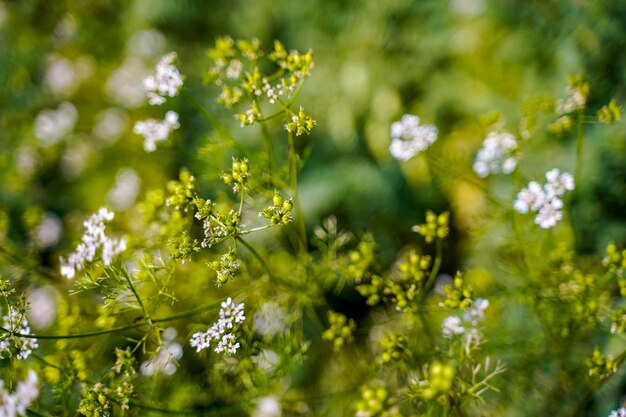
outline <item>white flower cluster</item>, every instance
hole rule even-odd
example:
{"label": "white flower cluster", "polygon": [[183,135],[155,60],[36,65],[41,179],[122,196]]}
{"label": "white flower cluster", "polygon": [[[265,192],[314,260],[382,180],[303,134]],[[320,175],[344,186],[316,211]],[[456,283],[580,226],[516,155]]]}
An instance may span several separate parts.
{"label": "white flower cluster", "polygon": [[437,128],[433,125],[420,125],[420,117],[413,115],[405,114],[399,121],[395,122],[391,125],[390,132],[392,140],[389,149],[392,156],[399,160],[409,160],[432,145],[436,141],[438,132]]}
{"label": "white flower cluster", "polygon": [[37,374],[31,369],[30,369],[26,380],[18,383],[15,391],[11,394],[4,386],[4,381],[0,379],[0,417],[14,417],[18,415],[22,416],[26,415],[27,409],[39,395],[38,382]]}
{"label": "white flower cluster", "polygon": [[2,318],[2,327],[10,333],[0,333],[0,346],[0,359],[8,358],[15,354],[18,359],[24,359],[28,358],[34,349],[38,347],[37,339],[14,336],[14,333],[24,334],[26,335],[31,333],[31,329],[27,320],[25,314],[21,313],[10,307],[9,308],[9,313]]}
{"label": "white flower cluster", "polygon": [[144,86],[147,92],[150,105],[158,105],[162,104],[166,101],[166,97],[173,97],[177,95],[183,84],[182,76],[174,64],[177,57],[176,52],[171,52],[160,59],[156,66],[155,74],[144,79]]}
{"label": "white flower cluster", "polygon": [[183,355],[183,349],[181,345],[175,341],[177,334],[176,330],[170,327],[165,330],[161,336],[163,344],[158,350],[155,357],[141,364],[140,371],[143,375],[150,376],[160,373],[169,376],[173,375],[177,369],[177,361],[181,359]]}
{"label": "white flower cluster", "polygon": [[478,324],[484,319],[484,312],[490,304],[487,299],[476,299],[473,302],[469,310],[465,312],[462,318],[457,316],[450,316],[444,319],[442,326],[442,335],[446,338],[453,338],[453,337],[466,334],[468,343],[473,342],[478,342],[480,339],[480,334],[477,328]]}
{"label": "white flower cluster", "polygon": [[110,265],[114,256],[122,252],[126,249],[126,243],[124,239],[110,239],[105,234],[105,227],[104,222],[114,219],[114,213],[109,211],[105,208],[101,208],[98,213],[94,213],[84,224],[86,230],[81,242],[73,253],[65,260],[61,257],[61,274],[71,280],[75,276],[76,270],[82,270],[84,266],[85,262],[90,262],[94,260],[98,249],[101,249],[101,256],[103,264],[106,266]]}
{"label": "white flower cluster", "polygon": [[262,303],[261,308],[255,313],[253,318],[256,330],[259,335],[271,338],[272,337],[285,331],[287,324],[287,317],[285,311],[277,304],[272,302]]}
{"label": "white flower cluster", "polygon": [[78,113],[76,108],[71,102],[64,102],[59,105],[58,109],[44,109],[36,117],[33,128],[35,136],[39,139],[44,146],[50,146],[56,143],[72,131],[78,119]]}
{"label": "white flower cluster", "polygon": [[241,323],[245,320],[244,309],[244,304],[234,304],[230,296],[226,301],[222,302],[219,314],[219,320],[212,325],[206,332],[195,332],[190,340],[190,345],[196,348],[198,353],[204,349],[209,348],[212,341],[217,341],[217,345],[214,350],[217,353],[227,352],[233,354],[235,354],[240,345],[236,340],[236,336],[228,331],[233,330],[235,324]]}
{"label": "white flower cluster", "polygon": [[619,408],[619,409],[611,411],[611,412],[608,417],[626,417],[626,408],[623,407]]}
{"label": "white flower cluster", "polygon": [[574,190],[575,186],[573,176],[567,173],[560,173],[559,169],[554,168],[546,173],[547,182],[543,187],[535,181],[531,181],[526,189],[520,191],[514,204],[514,208],[519,212],[524,214],[530,211],[537,212],[535,219],[536,224],[545,229],[553,227],[562,219],[563,215],[561,210],[563,206],[562,196],[568,191]]}
{"label": "white flower cluster", "polygon": [[511,174],[515,169],[517,165],[517,160],[513,153],[517,147],[517,142],[514,136],[506,132],[500,133],[491,132],[484,141],[481,148],[477,154],[473,167],[474,172],[480,177],[484,178],[491,174],[503,173],[504,174]]}
{"label": "white flower cluster", "polygon": [[168,111],[163,121],[153,119],[149,119],[144,121],[138,121],[135,125],[133,131],[137,134],[144,136],[144,150],[147,152],[152,152],[156,150],[156,142],[159,142],[167,140],[171,131],[179,128],[180,126],[178,122],[178,114],[173,111]]}

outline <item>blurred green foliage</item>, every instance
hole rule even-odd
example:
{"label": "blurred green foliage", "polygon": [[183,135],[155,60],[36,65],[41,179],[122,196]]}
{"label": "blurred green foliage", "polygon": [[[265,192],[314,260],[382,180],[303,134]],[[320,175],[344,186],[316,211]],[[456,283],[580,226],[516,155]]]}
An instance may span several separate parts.
{"label": "blurred green foliage", "polygon": [[[481,116],[495,111],[506,129],[518,132],[526,112],[523,103],[541,96],[564,97],[567,74],[582,74],[591,86],[588,107],[594,113],[611,100],[626,102],[626,2],[610,0],[416,0],[304,0],[209,1],[193,0],[0,0],[0,239],[2,245],[0,273],[12,277],[19,292],[53,287],[59,304],[56,332],[65,333],[89,318],[104,322],[116,312],[98,310],[97,303],[76,306],[65,294],[73,287],[49,271],[58,269],[58,257],[71,251],[82,232],[82,220],[102,206],[114,206],[117,229],[155,249],[164,242],[143,237],[141,218],[165,204],[160,191],[185,168],[194,173],[200,194],[225,201],[218,179],[233,157],[203,116],[181,97],[169,102],[184,121],[171,142],[148,156],[131,128],[135,121],[163,115],[145,105],[140,81],[162,54],[176,50],[188,93],[227,125],[243,145],[259,151],[258,130],[240,127],[233,115],[217,104],[218,89],[201,83],[209,61],[206,52],[217,37],[256,38],[268,49],[276,38],[290,49],[313,50],[316,65],[299,98],[317,122],[312,134],[297,143],[304,160],[299,192],[309,235],[329,216],[335,216],[340,229],[373,236],[380,263],[386,267],[417,238],[410,226],[422,222],[427,208],[439,213],[451,210],[449,243],[441,270],[453,277],[458,269],[473,268],[467,277],[481,294],[504,293],[517,283],[512,272],[493,277],[501,259],[515,258],[517,249],[504,244],[510,213],[503,209],[491,209],[485,196],[458,176],[472,176],[471,162],[488,130],[480,121]],[[493,416],[558,415],[562,397],[566,410],[582,392],[572,385],[583,367],[583,348],[573,353],[555,348],[561,339],[540,326],[530,293],[519,303],[493,305],[502,313],[498,325],[509,333],[492,330],[488,336],[516,379],[500,388],[498,405],[484,412]],[[559,233],[554,239],[574,244],[579,263],[589,265],[593,256],[602,257],[608,242],[626,245],[626,125],[618,123],[610,126],[587,125],[582,173],[568,214],[574,227]],[[306,273],[277,248],[267,247],[268,264],[304,287],[294,303],[311,308],[302,318],[302,334],[279,341],[328,338],[363,346],[365,338],[352,324],[369,325],[366,302],[350,288],[307,287]],[[316,395],[358,387],[368,371],[351,369],[350,353],[333,353],[332,346],[312,348],[303,364],[296,365],[303,354],[296,345],[278,353],[293,369],[281,369],[299,393],[314,399],[307,405],[296,395],[284,415],[347,415],[354,412],[351,403],[369,395],[356,389],[346,394],[352,402],[332,397],[316,403]],[[202,368],[213,359],[187,352],[184,375],[173,381],[161,376],[143,380],[143,388],[175,409],[189,407],[223,410],[221,415],[248,415],[248,406],[231,402],[236,390],[250,389],[249,397],[272,394],[262,389],[273,385],[252,372],[252,359],[224,365],[232,379],[238,373],[256,380],[224,384]],[[439,147],[447,165],[440,176],[433,178],[423,157],[400,164],[388,154],[390,124],[407,112],[439,127]],[[528,178],[537,178],[554,165],[573,172],[576,147],[574,130],[558,136],[538,130],[521,163]],[[81,362],[114,363],[113,347],[122,341],[111,338],[98,345],[84,340],[61,346],[69,356],[43,358],[50,363],[69,362],[80,382],[94,375]],[[204,303],[226,295],[208,279],[184,279],[188,276],[209,276],[206,266],[184,263],[175,273],[175,297]],[[36,120],[45,109],[59,109],[62,102],[73,103],[76,121],[60,138],[41,140]],[[584,415],[605,415],[618,404],[599,404],[604,395],[616,398],[623,393],[626,380],[621,373],[599,396],[584,403]],[[506,179],[476,180],[500,201],[508,201],[519,189]],[[343,340],[326,335],[316,297],[338,312],[330,322],[348,331]],[[113,191],[125,173],[137,190],[131,199]],[[46,218],[60,227],[59,240],[42,236],[38,228]],[[71,67],[68,81],[50,72],[58,62]],[[277,154],[287,155],[287,141],[275,143]],[[74,397],[51,414],[77,405]],[[258,298],[271,300],[274,294],[265,287]],[[62,387],[61,375],[50,375],[48,380]],[[42,396],[42,403],[53,403],[51,390]],[[538,112],[541,127],[553,121]],[[334,273],[319,269],[320,281]],[[541,245],[540,238],[517,244]],[[284,305],[292,299],[277,290]],[[131,207],[142,200],[142,212]],[[258,265],[247,273],[263,273]],[[170,312],[166,304],[160,310],[163,316]],[[537,257],[547,256],[537,245]],[[52,374],[55,367],[40,365]]]}

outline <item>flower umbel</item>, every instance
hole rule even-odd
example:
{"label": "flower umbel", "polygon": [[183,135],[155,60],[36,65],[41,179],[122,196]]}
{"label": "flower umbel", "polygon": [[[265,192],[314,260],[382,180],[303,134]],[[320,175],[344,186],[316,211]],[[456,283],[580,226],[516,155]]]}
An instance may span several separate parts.
{"label": "flower umbel", "polygon": [[160,59],[155,68],[155,74],[144,79],[144,86],[146,90],[150,105],[158,105],[162,104],[166,101],[166,97],[173,97],[177,95],[183,84],[182,76],[174,64],[176,60],[177,56],[175,52],[171,52]]}
{"label": "flower umbel", "polygon": [[473,167],[474,172],[480,177],[484,178],[491,174],[503,173],[504,174],[511,174],[515,169],[517,165],[517,159],[513,153],[517,147],[517,143],[515,137],[510,134],[505,132],[501,133],[497,133],[491,132],[484,141],[476,157]]}
{"label": "flower umbel", "polygon": [[168,139],[170,132],[179,128],[178,115],[175,111],[168,111],[163,121],[153,119],[149,119],[142,121],[138,121],[133,128],[134,133],[144,136],[144,150],[147,152],[154,152],[156,149],[156,143],[164,141]]}
{"label": "flower umbel", "polygon": [[236,336],[231,332],[234,328],[236,324],[240,324],[245,320],[244,309],[244,304],[234,304],[230,296],[226,301],[222,302],[218,320],[205,332],[195,332],[190,340],[190,346],[195,347],[197,352],[210,347],[211,342],[216,341],[217,345],[213,350],[217,353],[227,352],[231,354],[235,354],[240,345],[236,340]]}
{"label": "flower umbel", "polygon": [[420,117],[413,115],[405,114],[399,121],[395,122],[391,125],[390,132],[392,140],[389,149],[391,154],[395,159],[402,160],[409,160],[432,145],[436,141],[438,132],[437,128],[433,125],[420,125]]}
{"label": "flower umbel", "polygon": [[79,271],[83,269],[86,262],[91,262],[95,259],[97,250],[101,249],[102,262],[106,266],[110,265],[114,256],[122,252],[126,249],[126,243],[124,239],[110,239],[105,234],[105,221],[111,221],[114,217],[114,213],[109,211],[105,208],[101,208],[98,212],[93,214],[84,224],[86,231],[82,238],[82,242],[77,246],[76,250],[65,259],[61,258],[61,274],[70,279],[74,277],[77,269]]}
{"label": "flower umbel", "polygon": [[530,182],[527,188],[520,191],[514,203],[514,208],[520,213],[524,214],[530,211],[537,212],[535,219],[536,224],[545,229],[554,227],[563,217],[562,211],[563,205],[562,197],[566,191],[572,191],[575,187],[573,176],[567,173],[562,173],[556,168],[546,172],[547,183],[543,187],[534,181]]}

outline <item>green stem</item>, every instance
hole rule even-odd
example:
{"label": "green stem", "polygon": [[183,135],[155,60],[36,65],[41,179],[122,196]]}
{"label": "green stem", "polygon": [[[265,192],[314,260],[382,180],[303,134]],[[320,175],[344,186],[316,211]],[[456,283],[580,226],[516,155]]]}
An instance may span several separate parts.
{"label": "green stem", "polygon": [[302,210],[298,195],[298,155],[296,151],[294,137],[292,132],[288,132],[289,150],[290,187],[292,196],[294,200],[294,204],[296,213],[296,227],[299,243],[299,248],[301,253],[305,253],[307,244],[306,231]]}
{"label": "green stem", "polygon": [[[2,327],[0,327],[0,332],[9,333],[16,337],[36,339],[47,340],[72,339],[84,338],[120,332],[141,327],[145,325],[143,321],[124,326],[92,332],[63,335],[40,335],[16,333]],[[204,305],[167,317],[155,319],[151,319],[151,323],[159,323],[172,321],[191,316],[220,305],[221,301],[217,301]]]}
{"label": "green stem", "polygon": [[259,262],[268,275],[271,277],[272,275],[271,271],[268,266],[264,259],[263,259],[253,246],[252,246],[241,237],[237,235],[236,239],[244,245],[248,250]]}
{"label": "green stem", "polygon": [[240,217],[241,217],[243,210],[245,195],[245,188],[243,187],[241,187],[241,192],[240,203],[238,213]]}
{"label": "green stem", "polygon": [[577,127],[576,150],[576,163],[574,172],[576,181],[580,181],[582,178],[583,153],[584,143],[584,134],[585,136],[583,120],[584,115],[581,110],[579,110],[577,120]]}
{"label": "green stem", "polygon": [[436,253],[434,262],[428,279],[424,288],[424,295],[428,292],[432,286],[439,272],[441,266],[443,255],[443,245],[441,239],[436,239]]}
{"label": "green stem", "polygon": [[127,270],[124,268],[122,268],[122,274],[126,280],[133,294],[139,305],[143,315],[145,319],[148,324],[151,324],[150,318],[141,299],[132,282],[129,275]]}
{"label": "green stem", "polygon": [[264,225],[266,226],[262,226],[247,230],[244,230],[238,233],[238,235],[244,235],[267,229],[273,226],[271,225]]}

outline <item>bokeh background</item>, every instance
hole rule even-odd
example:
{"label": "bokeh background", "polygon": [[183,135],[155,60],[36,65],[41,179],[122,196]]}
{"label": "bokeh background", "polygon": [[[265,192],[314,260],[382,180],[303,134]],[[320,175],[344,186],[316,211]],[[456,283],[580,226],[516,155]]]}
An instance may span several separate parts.
{"label": "bokeh background", "polygon": [[[341,229],[374,234],[382,258],[390,263],[406,240],[415,239],[409,227],[422,221],[425,209],[453,210],[454,245],[449,250],[443,269],[451,273],[470,262],[488,268],[493,261],[491,251],[500,245],[502,213],[494,213],[482,191],[457,178],[462,173],[489,187],[497,198],[511,199],[515,191],[507,178],[480,180],[471,172],[471,163],[487,132],[479,120],[483,114],[500,111],[505,129],[518,134],[524,101],[539,95],[565,96],[567,74],[582,74],[591,84],[589,107],[592,113],[612,98],[623,104],[626,94],[626,2],[611,0],[325,0],[202,1],[198,0],[0,0],[0,230],[18,249],[40,260],[41,265],[57,268],[59,254],[69,252],[80,235],[84,217],[105,204],[118,213],[129,234],[133,231],[132,218],[124,213],[150,189],[161,188],[185,166],[197,175],[201,189],[210,189],[220,173],[206,141],[213,129],[186,101],[175,99],[168,104],[180,113],[181,125],[170,144],[147,156],[140,137],[131,132],[134,122],[149,117],[160,117],[160,110],[147,106],[141,81],[162,54],[175,50],[190,93],[230,126],[242,142],[254,142],[255,130],[240,129],[231,114],[216,105],[217,91],[201,82],[208,63],[206,51],[218,36],[259,39],[266,48],[277,38],[290,49],[314,50],[316,66],[299,99],[318,124],[303,144],[307,157],[300,180],[300,191],[309,231],[330,215],[335,215]],[[577,252],[601,255],[608,242],[626,244],[626,126],[587,126],[583,178],[579,178],[571,215],[578,227]],[[389,156],[389,125],[406,113],[416,114],[439,128],[438,147],[454,161],[449,174],[433,179],[423,157],[400,163]],[[573,172],[575,135],[568,133],[558,137],[541,131],[534,138],[522,163],[526,177],[537,180],[552,166]]]}

